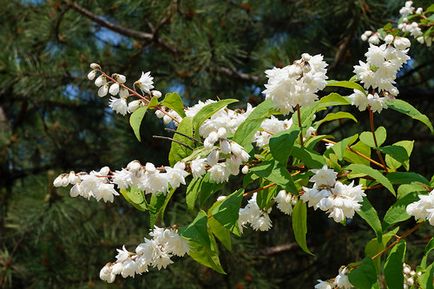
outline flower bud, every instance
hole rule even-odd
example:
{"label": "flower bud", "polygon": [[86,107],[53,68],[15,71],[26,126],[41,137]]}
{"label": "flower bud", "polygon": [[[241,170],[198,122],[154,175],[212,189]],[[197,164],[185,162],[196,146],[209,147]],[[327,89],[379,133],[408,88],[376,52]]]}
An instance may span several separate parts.
{"label": "flower bud", "polygon": [[105,85],[107,81],[104,75],[100,75],[95,81],[95,85],[98,87],[100,87],[104,85],[104,83]]}
{"label": "flower bud", "polygon": [[162,94],[160,91],[156,90],[152,90],[151,92],[152,96],[159,98],[163,95]]}
{"label": "flower bud", "polygon": [[392,43],[394,39],[393,35],[388,34],[384,39],[384,40],[386,44],[390,44]]}
{"label": "flower bud", "polygon": [[109,92],[112,96],[113,94],[113,96],[118,94],[119,92],[119,84],[117,83],[113,83],[110,87]]}
{"label": "flower bud", "polygon": [[128,168],[126,169],[132,172],[136,172],[139,171],[142,167],[139,161],[135,160],[132,161],[128,164],[126,168]]}
{"label": "flower bud", "polygon": [[98,92],[98,96],[100,97],[103,97],[107,95],[109,87],[109,86],[107,83],[103,85],[99,88]]}
{"label": "flower bud", "polygon": [[139,100],[135,100],[128,103],[128,110],[131,114],[132,113],[140,107],[141,101]]}
{"label": "flower bud", "polygon": [[122,84],[126,82],[126,77],[124,75],[118,74],[113,74],[113,78],[119,83]]}
{"label": "flower bud", "polygon": [[91,63],[90,66],[90,68],[94,70],[101,69],[100,65],[96,63]]}
{"label": "flower bud", "polygon": [[87,76],[87,77],[89,80],[93,80],[96,76],[97,72],[96,70],[93,70],[89,72]]}
{"label": "flower bud", "polygon": [[119,96],[122,98],[127,99],[129,96],[129,91],[126,89],[122,87],[121,87],[119,92]]}
{"label": "flower bud", "polygon": [[244,165],[241,171],[243,174],[247,174],[249,172],[249,168],[246,164],[245,167]]}

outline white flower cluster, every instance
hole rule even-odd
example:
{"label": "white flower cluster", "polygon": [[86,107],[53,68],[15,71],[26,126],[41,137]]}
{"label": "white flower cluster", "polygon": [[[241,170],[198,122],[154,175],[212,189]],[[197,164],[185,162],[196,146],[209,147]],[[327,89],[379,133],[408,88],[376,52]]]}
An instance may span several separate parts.
{"label": "white flower cluster", "polygon": [[126,250],[125,246],[121,249],[117,249],[118,253],[116,257],[116,261],[112,263],[108,263],[100,270],[100,279],[112,284],[115,281],[116,275],[120,275],[125,278],[128,277],[133,277],[137,274],[141,274],[148,271],[148,267],[154,267],[158,269],[165,268],[173,262],[170,257],[177,256],[183,257],[189,250],[188,242],[178,234],[177,230],[155,227],[150,233],[151,239],[144,239],[144,243],[139,244],[133,253]]}
{"label": "white flower cluster", "polygon": [[343,221],[347,218],[352,218],[356,211],[360,210],[362,200],[365,195],[362,185],[354,186],[353,183],[346,185],[336,180],[337,174],[333,169],[329,169],[326,165],[323,168],[315,170],[311,170],[316,174],[310,178],[310,181],[315,183],[312,188],[303,187],[304,192],[301,197],[301,199],[316,210],[318,208],[328,213],[330,218],[339,223]]}
{"label": "white flower cluster", "polygon": [[256,231],[268,231],[272,227],[272,223],[269,214],[271,211],[271,207],[266,211],[260,209],[256,201],[257,193],[254,193],[248,203],[244,208],[240,208],[239,215],[238,224],[241,232],[245,226],[249,224]]}
{"label": "white flower cluster", "polygon": [[287,192],[284,190],[280,190],[274,199],[277,204],[277,208],[282,212],[290,216],[293,210],[293,206],[297,203],[298,199],[297,196],[290,194],[292,193]]}
{"label": "white flower cluster", "polygon": [[[252,112],[252,108],[249,104],[246,111],[237,111],[226,108],[221,109],[208,119],[200,126],[199,131],[200,136],[204,138],[204,146],[209,152],[206,158],[199,157],[191,162],[191,169],[193,177],[202,177],[208,170],[211,182],[220,183],[227,182],[231,175],[238,175],[240,171],[240,167],[248,161],[250,157],[243,147],[233,141],[228,139],[228,135],[234,133],[238,127],[247,117]],[[200,102],[196,105],[190,108],[186,109],[186,116],[194,116],[203,107],[213,101],[207,101],[205,102]],[[247,173],[248,168],[243,170],[243,173]]]}
{"label": "white flower cluster", "polygon": [[[143,100],[135,100],[128,103],[127,100],[131,93],[125,85],[126,77],[123,75],[115,73],[109,77],[102,72],[99,64],[93,63],[89,65],[92,70],[87,74],[88,80],[95,80],[95,84],[98,88],[98,96],[103,97],[108,94],[112,95],[109,104],[113,111],[122,115],[133,112],[143,104]],[[159,97],[161,96],[161,92],[156,90],[151,90],[154,88],[153,83],[153,78],[150,74],[150,72],[144,73],[142,72],[140,79],[135,82],[135,85],[148,95]],[[97,77],[96,77],[98,73],[102,73]]]}
{"label": "white flower cluster", "polygon": [[280,120],[275,117],[276,116],[271,116],[271,117],[264,120],[261,125],[261,129],[255,134],[255,139],[256,145],[260,148],[261,148],[269,144],[269,141],[272,136],[276,134],[285,130],[289,129],[292,125],[293,124],[292,119],[288,119]]}
{"label": "white flower cluster", "polygon": [[387,108],[386,99],[398,95],[399,91],[395,86],[396,74],[407,61],[410,57],[407,55],[410,45],[410,41],[406,38],[388,35],[384,38],[385,44],[378,46],[371,44],[366,54],[366,62],[359,61],[359,65],[354,66],[354,72],[359,80],[363,83],[365,89],[369,91],[368,95],[356,89],[349,97],[353,105],[357,106],[359,110],[363,111],[369,106],[375,112],[381,112],[382,108]]}
{"label": "white flower cluster", "polygon": [[434,226],[434,190],[433,190],[427,195],[419,195],[420,200],[410,204],[407,206],[406,210],[409,215],[414,216],[416,220],[427,220],[430,224],[430,225]]}
{"label": "white flower cluster", "polygon": [[416,39],[419,43],[423,44],[425,43],[429,48],[432,44],[433,38],[428,35],[424,36],[422,30],[417,22],[414,21],[410,23],[409,20],[409,16],[421,15],[420,19],[424,17],[422,14],[424,13],[423,8],[420,7],[416,9],[413,6],[413,1],[406,1],[405,6],[400,9],[400,13],[402,17],[402,22],[397,27],[405,33],[408,33]]}
{"label": "white flower cluster", "polygon": [[403,264],[403,270],[404,280],[403,289],[407,289],[412,287],[415,283],[414,277],[417,275],[419,276],[423,273],[421,272],[417,272],[413,270],[412,269],[408,264],[404,263]]}
{"label": "white flower cluster", "polygon": [[53,183],[55,187],[66,187],[69,185],[73,185],[70,191],[70,196],[75,197],[80,196],[89,199],[92,197],[99,201],[102,199],[105,202],[113,202],[115,196],[119,195],[117,191],[114,188],[114,186],[109,180],[110,169],[107,166],[102,168],[98,171],[91,171],[89,174],[82,172],[76,174],[73,170],[68,174],[61,174],[55,179]]}
{"label": "white flower cluster", "polygon": [[332,288],[348,289],[353,288],[353,287],[348,278],[348,273],[349,273],[348,269],[344,266],[342,266],[339,270],[338,275],[333,279],[325,281],[319,280],[318,279],[318,284],[313,287],[316,289],[334,289]]}
{"label": "white flower cluster", "polygon": [[127,164],[127,167],[113,173],[112,182],[117,185],[121,190],[130,187],[136,187],[148,194],[167,193],[170,187],[174,189],[178,188],[181,184],[186,185],[185,178],[189,174],[185,169],[185,163],[181,162],[176,163],[173,168],[171,167],[165,166],[163,172],[156,168],[154,164],[148,162],[145,166],[142,166],[139,161],[135,160]]}
{"label": "white flower cluster", "polygon": [[298,106],[304,106],[312,104],[319,97],[315,94],[326,86],[326,71],[327,63],[323,61],[323,55],[318,55],[312,56],[304,52],[301,58],[290,65],[280,68],[275,68],[265,71],[269,83],[265,84],[266,89],[263,92],[268,100],[269,97],[279,110],[285,114],[292,112]]}

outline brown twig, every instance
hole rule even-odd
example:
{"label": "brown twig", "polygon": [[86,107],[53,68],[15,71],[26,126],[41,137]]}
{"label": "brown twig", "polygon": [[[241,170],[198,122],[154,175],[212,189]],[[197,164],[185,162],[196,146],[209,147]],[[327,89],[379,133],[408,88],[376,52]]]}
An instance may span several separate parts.
{"label": "brown twig", "polygon": [[373,112],[369,106],[368,108],[369,115],[370,127],[371,131],[373,136],[374,142],[376,148],[375,149],[377,155],[382,165],[382,166],[386,173],[388,170],[382,155],[378,148],[379,148],[377,141],[377,140],[375,133],[375,129],[374,118]]}

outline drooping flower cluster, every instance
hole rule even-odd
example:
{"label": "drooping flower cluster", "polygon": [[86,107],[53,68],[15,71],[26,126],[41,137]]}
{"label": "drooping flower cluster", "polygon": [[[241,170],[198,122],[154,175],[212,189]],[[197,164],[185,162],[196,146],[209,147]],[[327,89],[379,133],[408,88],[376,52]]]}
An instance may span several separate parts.
{"label": "drooping flower cluster", "polygon": [[412,203],[407,206],[406,210],[409,215],[414,216],[416,220],[427,220],[430,224],[430,225],[434,226],[434,190],[433,190],[427,195],[419,195],[420,200]]}
{"label": "drooping flower cluster", "polygon": [[135,187],[143,191],[147,194],[167,193],[170,188],[176,189],[182,184],[186,185],[185,178],[189,174],[185,169],[185,163],[181,162],[176,163],[173,168],[166,166],[162,169],[156,168],[154,164],[148,162],[144,167],[136,160],[129,163],[127,167],[113,173],[112,182],[117,185],[121,189],[132,187]]}
{"label": "drooping flower cluster", "polygon": [[352,218],[356,211],[360,210],[362,200],[365,195],[361,185],[354,186],[353,182],[348,185],[346,185],[337,180],[337,173],[325,166],[322,169],[312,170],[315,174],[309,181],[314,182],[313,188],[302,187],[304,192],[301,199],[316,210],[318,208],[323,211],[324,211],[336,222],[341,222],[348,218]]}
{"label": "drooping flower cluster", "polygon": [[[123,115],[134,112],[138,108],[146,103],[148,100],[139,99],[127,102],[130,92],[129,88],[125,86],[126,80],[126,76],[116,73],[109,76],[102,72],[99,64],[93,63],[90,66],[91,70],[87,76],[89,80],[95,80],[95,84],[98,88],[98,96],[103,97],[109,94],[111,95],[109,105],[116,113]],[[150,72],[144,73],[142,72],[141,78],[134,83],[143,92],[150,96],[161,97],[161,92],[157,90],[151,90],[154,88],[153,83],[153,78],[150,74]],[[101,74],[97,77],[96,77],[98,73]]]}
{"label": "drooping flower cluster", "polygon": [[403,272],[404,280],[403,289],[413,288],[412,287],[414,284],[415,286],[415,278],[417,274],[419,276],[423,273],[421,272],[417,272],[416,274],[416,271],[412,270],[411,266],[405,263],[403,263]]}
{"label": "drooping flower cluster", "polygon": [[89,199],[92,197],[99,201],[102,199],[105,202],[113,202],[115,196],[119,195],[115,189],[114,184],[110,183],[109,175],[111,170],[107,166],[102,168],[98,171],[92,171],[88,174],[83,172],[77,173],[77,174],[73,171],[67,174],[61,174],[55,179],[53,183],[55,187],[66,187],[69,185],[73,185],[70,191],[70,196],[75,197],[80,196]]}
{"label": "drooping flower cluster", "polygon": [[256,231],[268,231],[272,227],[272,223],[269,214],[272,209],[270,208],[266,211],[261,209],[258,205],[256,201],[257,193],[254,193],[248,203],[244,208],[240,208],[238,221],[239,227],[241,231],[249,224]]}
{"label": "drooping flower cluster", "polygon": [[294,111],[297,106],[304,106],[312,104],[318,97],[317,92],[326,86],[326,72],[327,63],[323,61],[323,55],[318,55],[312,56],[304,52],[301,59],[297,60],[291,65],[286,66],[282,68],[275,68],[265,71],[268,81],[265,85],[266,88],[263,92],[268,100],[269,97],[275,105],[282,113],[287,114]]}
{"label": "drooping flower cluster", "polygon": [[353,287],[348,278],[348,276],[349,270],[344,266],[342,266],[339,270],[339,271],[338,275],[334,278],[326,281],[318,280],[318,284],[313,287],[316,289],[334,289],[332,288],[348,289],[353,288]]}
{"label": "drooping flower cluster", "polygon": [[[422,7],[417,8],[413,7],[413,1],[406,1],[405,6],[400,9],[400,13],[402,17],[402,22],[398,24],[398,28],[404,32],[404,33],[408,33],[416,39],[419,43],[424,44],[424,42],[429,48],[432,44],[433,38],[429,35],[424,35],[420,26],[415,20],[426,19],[427,17],[423,15],[424,11]],[[408,20],[411,16],[412,21]]]}
{"label": "drooping flower cluster", "polygon": [[366,62],[359,61],[359,65],[354,66],[354,72],[359,80],[362,82],[364,87],[368,92],[367,94],[355,89],[353,94],[349,96],[352,103],[361,111],[369,107],[375,112],[381,112],[382,108],[387,108],[387,99],[398,95],[399,91],[395,86],[395,82],[397,73],[410,57],[407,54],[410,42],[407,38],[399,37],[388,35],[384,38],[385,44],[378,46],[371,44],[366,55]]}
{"label": "drooping flower cluster", "polygon": [[119,189],[137,188],[145,192],[145,194],[156,194],[161,193],[166,194],[170,188],[176,189],[182,184],[186,185],[185,178],[189,174],[185,169],[185,164],[181,162],[176,163],[173,168],[168,166],[158,169],[151,163],[147,163],[143,166],[136,160],[129,163],[126,168],[112,173],[108,167],[104,167],[99,171],[93,171],[88,174],[83,172],[76,174],[73,171],[68,174],[60,174],[54,181],[54,186],[59,187],[65,187],[69,185],[73,185],[70,191],[71,197],[81,196],[87,198],[94,197],[98,201],[102,199],[106,202],[113,202],[113,196],[119,195],[114,187],[115,183]]}
{"label": "drooping flower cluster", "polygon": [[108,263],[100,270],[100,278],[109,283],[114,283],[117,274],[125,278],[128,277],[133,277],[137,274],[141,274],[148,271],[150,266],[158,269],[165,268],[174,262],[170,259],[174,256],[184,256],[189,250],[189,246],[187,240],[180,236],[176,229],[160,228],[156,226],[150,233],[151,239],[145,238],[143,243],[139,244],[135,249],[135,252],[128,252],[124,245],[122,249],[117,249],[118,253],[116,257],[116,261],[112,263]]}

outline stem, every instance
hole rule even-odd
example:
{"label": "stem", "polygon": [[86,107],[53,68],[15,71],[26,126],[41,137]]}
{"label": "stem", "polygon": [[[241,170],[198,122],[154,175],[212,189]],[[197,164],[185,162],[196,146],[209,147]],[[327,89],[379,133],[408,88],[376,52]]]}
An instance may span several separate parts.
{"label": "stem", "polygon": [[[120,83],[103,71],[98,69],[98,71],[108,79],[113,82],[114,82],[118,83],[121,87],[126,89],[133,95],[139,98],[147,104],[151,103],[150,102],[150,99],[140,94],[136,91],[130,88],[126,85],[124,83]],[[162,109],[158,106],[154,108],[160,111],[164,114],[170,117],[174,122],[179,123],[179,121],[178,121],[169,114],[163,109]]]}
{"label": "stem", "polygon": [[201,141],[195,138],[189,136],[183,133],[182,133],[170,128],[165,128],[165,130],[172,132],[176,134],[178,134],[187,138],[191,140],[195,141],[199,143],[203,143]]}
{"label": "stem", "polygon": [[[365,159],[378,166],[379,167],[384,169],[384,166],[380,163],[374,160],[368,156],[367,156],[360,152],[354,149],[349,146],[347,146],[346,149]],[[336,144],[336,142],[326,139],[322,139],[321,141],[332,144]]]}
{"label": "stem", "polygon": [[377,155],[380,161],[385,172],[388,172],[388,170],[382,155],[380,151],[378,149],[379,146],[378,145],[375,133],[374,116],[373,112],[369,106],[368,108],[369,115],[370,127],[371,131],[373,136],[374,142],[376,148],[375,149]]}
{"label": "stem", "polygon": [[277,184],[271,183],[267,185],[256,189],[251,191],[245,192],[243,195],[244,197],[249,196],[255,193],[260,191],[265,190],[276,185]]}
{"label": "stem", "polygon": [[382,255],[389,250],[399,243],[399,242],[407,237],[417,230],[423,223],[424,222],[419,222],[421,223],[418,223],[413,227],[404,232],[401,236],[398,236],[396,237],[397,239],[384,249],[372,257],[370,258],[373,260]]}
{"label": "stem", "polygon": [[300,143],[301,147],[304,147],[303,134],[302,123],[301,116],[301,112],[300,107],[298,104],[296,107],[298,120],[298,124],[300,129]]}
{"label": "stem", "polygon": [[191,150],[193,150],[193,148],[188,145],[185,144],[179,141],[175,140],[172,138],[164,136],[158,136],[154,135],[153,138],[167,140],[177,143],[180,145],[181,145]]}

